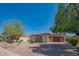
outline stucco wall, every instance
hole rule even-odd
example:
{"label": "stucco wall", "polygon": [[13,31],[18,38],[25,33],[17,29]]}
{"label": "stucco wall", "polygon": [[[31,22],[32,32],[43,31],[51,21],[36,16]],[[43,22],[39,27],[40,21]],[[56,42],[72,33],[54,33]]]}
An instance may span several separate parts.
{"label": "stucco wall", "polygon": [[48,42],[48,36],[46,35],[42,35],[42,41],[44,42]]}
{"label": "stucco wall", "polygon": [[20,37],[22,38],[19,38],[19,40],[22,40],[24,42],[29,42],[27,41],[31,38]]}

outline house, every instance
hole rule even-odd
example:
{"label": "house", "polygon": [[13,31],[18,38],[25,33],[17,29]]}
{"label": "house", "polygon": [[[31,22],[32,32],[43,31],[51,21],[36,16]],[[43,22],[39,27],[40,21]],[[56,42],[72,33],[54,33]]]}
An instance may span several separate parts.
{"label": "house", "polygon": [[34,34],[29,37],[35,41],[46,42],[49,40],[49,37],[52,37],[52,34],[46,33],[44,33],[40,34]]}
{"label": "house", "polygon": [[30,38],[31,37],[27,35],[23,35],[19,37],[19,40],[23,40],[22,41],[27,43]]}
{"label": "house", "polygon": [[40,33],[42,34],[34,34],[30,36],[31,39],[35,41],[40,41],[44,43],[49,42],[64,42],[65,40],[64,39],[64,35],[56,34],[44,33]]}

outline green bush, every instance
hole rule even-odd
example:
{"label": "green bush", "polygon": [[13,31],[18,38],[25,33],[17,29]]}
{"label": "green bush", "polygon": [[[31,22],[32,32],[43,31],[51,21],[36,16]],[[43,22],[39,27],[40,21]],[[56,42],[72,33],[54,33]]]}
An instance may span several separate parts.
{"label": "green bush", "polygon": [[69,43],[73,45],[71,46],[76,46],[78,42],[78,40],[73,38],[70,38]]}
{"label": "green bush", "polygon": [[33,43],[35,42],[31,39],[29,39],[28,41],[29,43]]}
{"label": "green bush", "polygon": [[35,43],[43,43],[39,40],[40,41],[37,40],[36,39]]}
{"label": "green bush", "polygon": [[68,43],[71,38],[67,36],[66,37],[66,40]]}
{"label": "green bush", "polygon": [[33,43],[41,43],[43,42],[39,40],[35,40],[29,39],[28,42]]}
{"label": "green bush", "polygon": [[40,43],[42,42],[38,40],[34,40],[30,39],[27,41],[30,43]]}

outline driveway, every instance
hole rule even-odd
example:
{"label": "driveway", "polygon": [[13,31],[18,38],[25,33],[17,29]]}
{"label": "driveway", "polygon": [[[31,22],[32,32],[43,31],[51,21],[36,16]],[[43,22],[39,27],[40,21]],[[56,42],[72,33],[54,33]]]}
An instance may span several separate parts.
{"label": "driveway", "polygon": [[33,49],[31,50],[35,53],[36,53],[47,56],[78,56],[79,54],[79,53],[75,52],[73,47],[69,44],[68,43],[64,43],[60,42],[62,43],[54,42],[56,43],[51,43],[43,44],[39,44],[39,46],[37,47],[29,47]]}

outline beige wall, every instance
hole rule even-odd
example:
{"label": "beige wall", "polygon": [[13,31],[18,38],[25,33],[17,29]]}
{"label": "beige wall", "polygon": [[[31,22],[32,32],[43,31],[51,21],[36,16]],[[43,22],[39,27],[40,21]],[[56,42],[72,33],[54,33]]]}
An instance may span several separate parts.
{"label": "beige wall", "polygon": [[53,36],[52,35],[48,35],[48,42],[53,42]]}
{"label": "beige wall", "polygon": [[[41,35],[42,37],[42,42],[47,42],[45,43],[49,42],[53,42],[53,41],[48,40],[50,39],[49,36],[50,38],[51,36],[51,40],[53,40],[53,39],[52,35]],[[31,36],[31,39],[35,40],[36,36],[35,34],[35,36]]]}
{"label": "beige wall", "polygon": [[42,41],[44,42],[48,42],[48,36],[46,35],[42,35]]}

